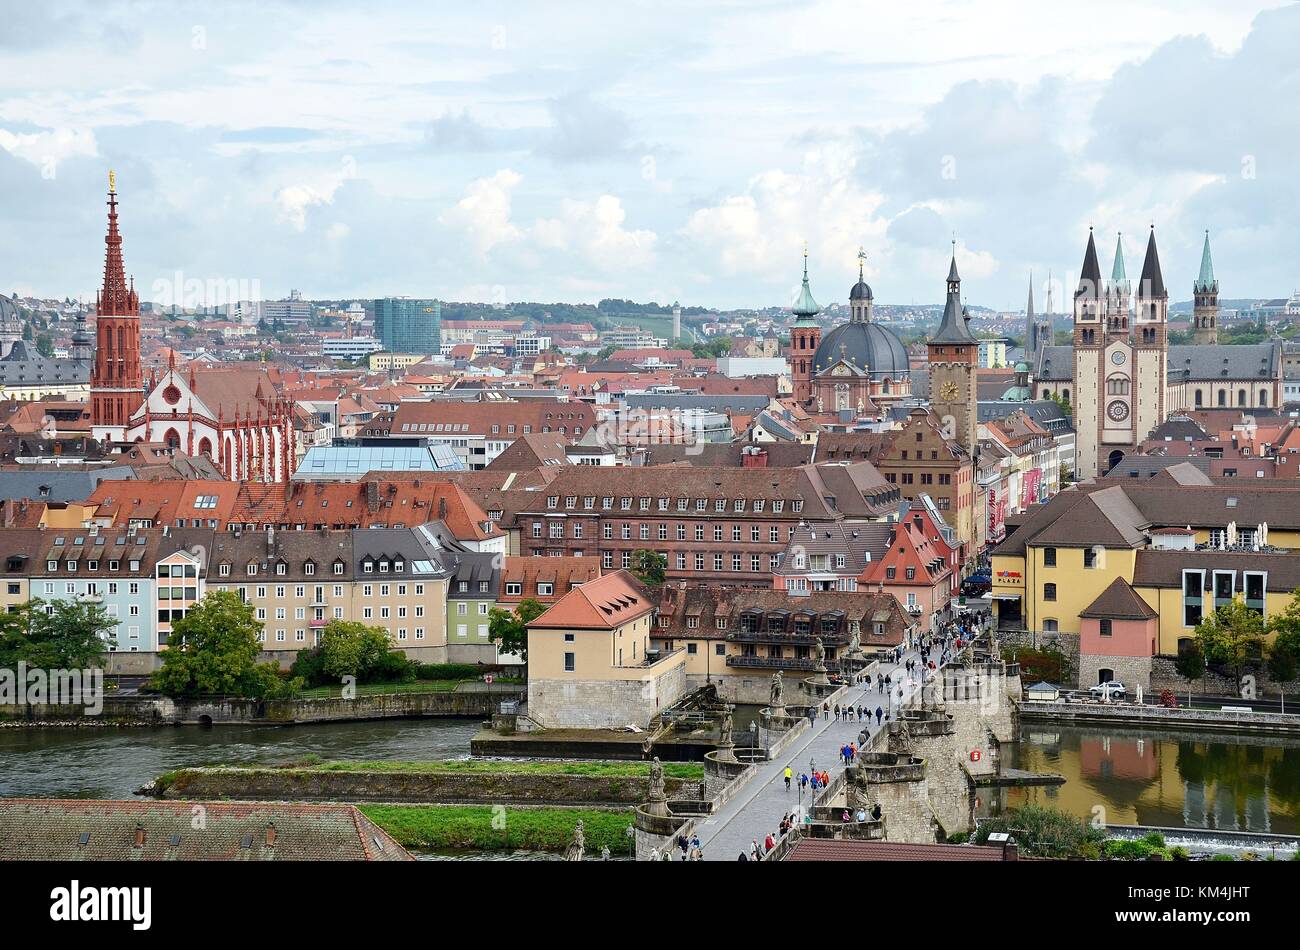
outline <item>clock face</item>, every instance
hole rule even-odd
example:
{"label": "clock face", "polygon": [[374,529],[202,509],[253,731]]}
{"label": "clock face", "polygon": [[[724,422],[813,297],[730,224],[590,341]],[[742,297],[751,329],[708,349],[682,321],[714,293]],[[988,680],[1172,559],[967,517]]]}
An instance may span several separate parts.
{"label": "clock face", "polygon": [[1107,409],[1107,414],[1110,419],[1117,422],[1122,422],[1129,416],[1129,408],[1127,404],[1121,401],[1115,401],[1110,403]]}
{"label": "clock face", "polygon": [[944,400],[949,401],[956,399],[959,394],[959,390],[956,384],[950,381],[944,384],[939,391],[940,395]]}
{"label": "clock face", "polygon": [[1126,359],[1126,355],[1122,350],[1118,350],[1112,353],[1111,358],[1112,363],[1117,366],[1122,365]]}

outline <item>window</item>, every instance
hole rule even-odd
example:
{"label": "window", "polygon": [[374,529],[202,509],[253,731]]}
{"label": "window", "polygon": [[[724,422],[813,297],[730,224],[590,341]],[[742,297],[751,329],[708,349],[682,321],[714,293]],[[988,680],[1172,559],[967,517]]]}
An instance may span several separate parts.
{"label": "window", "polygon": [[1057,549],[1053,547],[1044,548],[1044,566],[1049,567],[1055,567],[1057,564]]}
{"label": "window", "polygon": [[506,590],[505,591],[508,596],[522,596],[522,582],[508,582],[505,586]]}
{"label": "window", "polygon": [[554,586],[553,582],[539,582],[537,586],[537,592],[539,596],[552,596],[554,593]]}
{"label": "window", "polygon": [[1112,620],[1110,619],[1104,618],[1099,620],[1099,633],[1101,637],[1112,637]]}
{"label": "window", "polygon": [[573,652],[564,652],[564,670],[567,672],[574,672],[576,669],[576,654]]}
{"label": "window", "polygon": [[1085,569],[1094,569],[1097,565],[1097,553],[1095,548],[1086,548],[1083,553],[1083,565]]}
{"label": "window", "polygon": [[1044,601],[1056,601],[1057,597],[1057,585],[1054,583],[1048,583],[1044,585]]}

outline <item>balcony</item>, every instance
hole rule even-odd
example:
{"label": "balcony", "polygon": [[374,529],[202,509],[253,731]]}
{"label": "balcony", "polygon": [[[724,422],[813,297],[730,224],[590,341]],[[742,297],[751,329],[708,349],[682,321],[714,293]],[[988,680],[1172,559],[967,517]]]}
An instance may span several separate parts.
{"label": "balcony", "polygon": [[[812,672],[815,668],[816,664],[812,658],[804,658],[788,657],[778,658],[742,655],[729,655],[726,659],[726,666],[733,667],[781,670],[804,671]],[[838,661],[827,659],[825,665],[828,672],[833,673],[839,672],[839,665]]]}
{"label": "balcony", "polygon": [[325,619],[314,619],[309,620],[309,627],[313,629],[319,629],[325,627],[329,621]]}
{"label": "balcony", "polygon": [[736,642],[761,643],[796,646],[813,646],[818,638],[826,646],[835,646],[847,644],[849,639],[846,633],[792,633],[776,631],[742,631],[729,632],[725,639]]}

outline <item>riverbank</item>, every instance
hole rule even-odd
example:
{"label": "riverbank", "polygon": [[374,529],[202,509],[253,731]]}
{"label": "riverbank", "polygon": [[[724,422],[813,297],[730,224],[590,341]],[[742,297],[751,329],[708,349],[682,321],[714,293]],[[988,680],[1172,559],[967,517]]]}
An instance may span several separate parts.
{"label": "riverbank", "polygon": [[1300,736],[1300,715],[1266,712],[1236,712],[1129,704],[1025,701],[1020,708],[1021,721],[1066,723],[1086,725],[1133,726],[1153,728],[1187,729],[1195,732],[1254,733]]}
{"label": "riverbank", "polygon": [[451,690],[439,688],[425,691],[365,692],[350,699],[339,696],[262,700],[218,697],[189,700],[175,700],[158,696],[105,696],[100,713],[90,716],[82,705],[0,705],[0,723],[21,728],[80,726],[90,722],[110,722],[122,726],[198,725],[203,726],[254,725],[297,725],[407,718],[456,717],[489,718],[504,700],[522,700],[527,691],[519,687],[464,683]]}
{"label": "riverbank", "polygon": [[442,849],[486,851],[518,850],[563,852],[572,841],[577,821],[583,821],[587,858],[598,857],[604,846],[614,854],[628,854],[632,839],[627,832],[634,826],[631,809],[541,808],[490,806],[379,805],[359,805],[361,812],[405,847],[424,849]]}
{"label": "riverbank", "polygon": [[[170,799],[214,800],[268,800],[431,803],[443,804],[586,805],[632,806],[644,800],[650,776],[649,763],[617,763],[433,761],[415,762],[346,762],[257,768],[225,766],[180,769],[162,775],[140,792]],[[671,764],[665,767],[665,787],[670,795],[698,799],[704,779],[703,765]]]}

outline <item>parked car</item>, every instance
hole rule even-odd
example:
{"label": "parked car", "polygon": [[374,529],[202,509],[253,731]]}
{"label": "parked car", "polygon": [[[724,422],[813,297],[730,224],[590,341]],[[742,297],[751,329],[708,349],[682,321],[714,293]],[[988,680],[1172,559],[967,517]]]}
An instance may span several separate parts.
{"label": "parked car", "polygon": [[1121,683],[1113,681],[1092,686],[1089,691],[1093,698],[1105,698],[1108,696],[1113,699],[1126,697],[1126,687]]}

